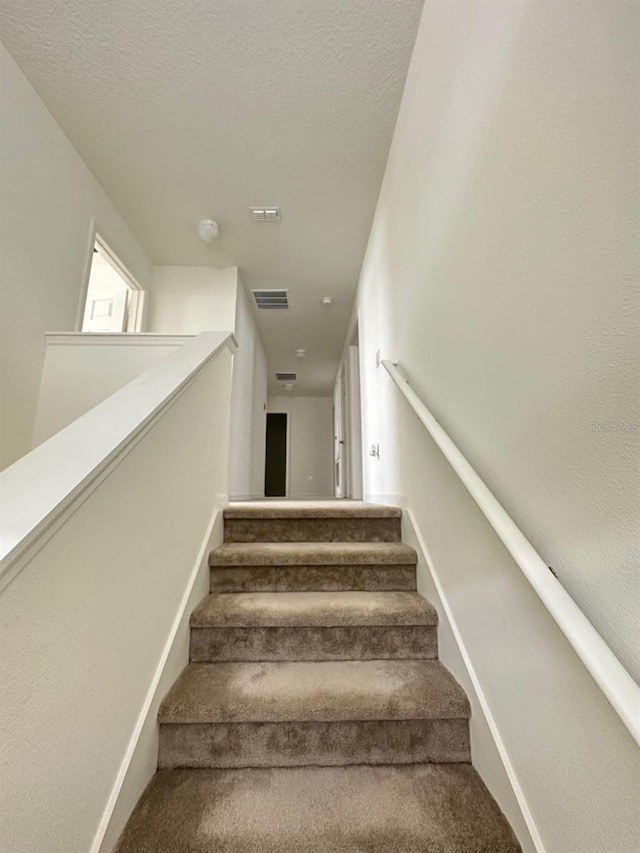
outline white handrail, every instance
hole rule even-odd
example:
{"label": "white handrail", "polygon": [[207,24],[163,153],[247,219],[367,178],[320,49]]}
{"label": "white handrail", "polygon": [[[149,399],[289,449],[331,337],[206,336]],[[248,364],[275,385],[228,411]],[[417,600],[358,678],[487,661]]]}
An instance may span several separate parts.
{"label": "white handrail", "polygon": [[151,368],[30,452],[0,474],[0,591],[16,576],[28,558],[64,520],[67,515],[128,452],[209,362],[225,348],[235,351],[236,341],[232,332],[203,332],[157,365]]}
{"label": "white handrail", "polygon": [[640,745],[640,688],[575,602],[552,573],[547,565],[412,388],[395,363],[382,359],[383,365],[421,422],[425,427],[509,552],[579,657],[638,745]]}

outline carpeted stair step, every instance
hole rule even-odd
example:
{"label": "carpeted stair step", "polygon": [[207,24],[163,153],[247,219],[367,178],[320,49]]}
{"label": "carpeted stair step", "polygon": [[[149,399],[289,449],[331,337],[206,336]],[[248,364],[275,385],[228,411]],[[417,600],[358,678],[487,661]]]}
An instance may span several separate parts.
{"label": "carpeted stair step", "polygon": [[282,501],[272,505],[268,502],[238,504],[224,509],[224,541],[228,543],[251,542],[399,542],[401,538],[401,522],[402,512],[399,508],[352,501],[338,502],[334,501],[290,502]]}
{"label": "carpeted stair step", "polygon": [[438,661],[377,660],[268,663],[190,663],[167,696],[160,709],[159,767],[246,767],[369,764],[402,764],[424,762],[469,762],[468,698],[450,674]]}
{"label": "carpeted stair step", "polygon": [[191,661],[286,661],[390,659],[431,659],[437,657],[437,615],[433,606],[417,593],[403,592],[296,592],[292,593],[250,593],[210,595],[191,616]]}
{"label": "carpeted stair step", "polygon": [[251,770],[178,770],[158,772],[137,805],[117,848],[117,853],[210,853],[214,850],[238,853],[441,853],[519,853],[520,847],[503,815],[471,765],[430,765],[423,766],[302,768]]}
{"label": "carpeted stair step", "polygon": [[354,591],[414,591],[416,587],[416,550],[400,543],[310,543],[247,543],[225,544],[211,552],[209,560],[211,571],[211,592],[251,592]]}

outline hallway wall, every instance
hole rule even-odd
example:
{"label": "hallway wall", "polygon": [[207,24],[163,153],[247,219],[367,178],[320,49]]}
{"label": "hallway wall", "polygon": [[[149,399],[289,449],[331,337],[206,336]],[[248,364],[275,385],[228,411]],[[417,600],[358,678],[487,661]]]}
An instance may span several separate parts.
{"label": "hallway wall", "polygon": [[[427,0],[362,270],[355,309],[360,327],[364,445],[380,444],[380,460],[365,456],[365,496],[410,506],[471,673],[477,677],[521,799],[540,844],[550,853],[593,853],[636,850],[640,842],[629,791],[638,785],[640,770],[630,738],[536,598],[384,371],[376,368],[376,354],[398,361],[416,390],[625,665],[640,679],[637,615],[640,605],[637,536],[639,438],[638,321],[638,102],[638,4],[563,0],[460,0],[453,4]],[[475,755],[489,784],[503,785],[487,739],[476,729]]]}
{"label": "hallway wall", "polygon": [[235,331],[239,346],[234,359],[234,391],[232,400],[230,449],[229,494],[232,499],[258,498],[264,496],[264,481],[267,381],[267,361],[261,337],[249,305],[247,296],[238,273]]}
{"label": "hallway wall", "polygon": [[2,44],[0,44],[0,98],[2,114],[0,137],[0,395],[2,406],[0,430],[0,470],[30,450],[44,358],[46,331],[73,331],[76,327],[91,245],[92,223],[144,289],[150,284],[151,261],[132,232]]}
{"label": "hallway wall", "polygon": [[205,330],[233,330],[236,316],[236,291],[238,276],[237,267],[181,266],[160,266],[153,267],[152,283],[148,303],[148,327],[150,331],[166,334],[196,334]]}
{"label": "hallway wall", "polygon": [[[463,0],[453,13],[446,4],[427,2],[362,273],[358,300],[366,328],[365,363],[369,378],[368,442],[383,439],[385,410],[371,389],[376,350],[401,362],[415,387],[624,662],[640,680],[637,615],[640,598],[637,540],[640,432],[638,244],[636,230],[640,222],[638,107],[637,4],[559,1],[505,3]],[[390,468],[368,464],[366,489],[373,494],[396,491]]]}
{"label": "hallway wall", "polygon": [[153,270],[152,287],[149,296],[148,331],[166,334],[195,334],[207,330],[234,331],[238,346],[234,359],[229,467],[229,495],[233,500],[264,497],[264,467],[267,383],[267,362],[262,339],[237,267],[177,266],[156,266]]}
{"label": "hallway wall", "polygon": [[322,497],[333,497],[333,439],[332,397],[300,397],[270,396],[267,401],[267,412],[288,412],[289,470],[288,475],[290,498]]}

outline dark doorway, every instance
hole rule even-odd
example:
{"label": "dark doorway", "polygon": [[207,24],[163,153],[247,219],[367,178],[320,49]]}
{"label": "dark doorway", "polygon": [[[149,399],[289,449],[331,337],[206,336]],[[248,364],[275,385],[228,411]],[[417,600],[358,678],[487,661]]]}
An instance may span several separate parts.
{"label": "dark doorway", "polygon": [[266,445],[265,468],[265,497],[286,497],[287,434],[287,413],[267,413],[266,420]]}

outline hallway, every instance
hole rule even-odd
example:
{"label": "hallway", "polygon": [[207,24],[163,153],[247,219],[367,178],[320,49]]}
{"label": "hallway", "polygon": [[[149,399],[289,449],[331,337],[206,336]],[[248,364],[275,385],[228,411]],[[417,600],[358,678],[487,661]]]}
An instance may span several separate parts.
{"label": "hallway", "polygon": [[[638,500],[640,492],[639,227],[640,1],[622,0],[5,0],[0,5],[0,685],[0,847],[17,853],[164,853],[516,853],[639,853],[640,695]],[[103,258],[127,283],[87,294]]]}

